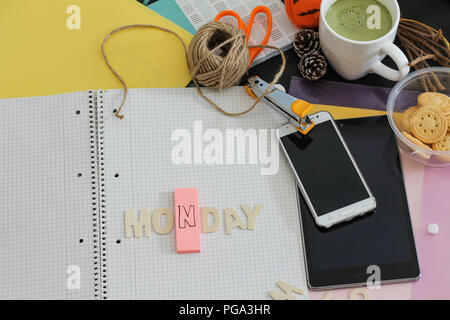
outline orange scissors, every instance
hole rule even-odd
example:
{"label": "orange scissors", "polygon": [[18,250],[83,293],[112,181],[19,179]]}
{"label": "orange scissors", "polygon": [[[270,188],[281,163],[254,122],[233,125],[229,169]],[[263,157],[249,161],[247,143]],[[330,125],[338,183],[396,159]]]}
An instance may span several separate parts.
{"label": "orange scissors", "polygon": [[[252,10],[249,21],[248,26],[246,26],[240,16],[235,12],[231,10],[227,10],[220,12],[215,18],[215,22],[219,21],[222,17],[227,16],[232,16],[236,18],[238,23],[238,28],[245,31],[246,38],[246,42],[248,46],[248,43],[250,38],[251,30],[252,29],[255,16],[259,13],[264,13],[267,17],[268,21],[267,25],[267,29],[265,37],[259,45],[266,45],[270,37],[272,29],[272,16],[270,10],[265,6],[257,6]],[[250,65],[255,58],[264,48],[249,48],[250,56]]]}

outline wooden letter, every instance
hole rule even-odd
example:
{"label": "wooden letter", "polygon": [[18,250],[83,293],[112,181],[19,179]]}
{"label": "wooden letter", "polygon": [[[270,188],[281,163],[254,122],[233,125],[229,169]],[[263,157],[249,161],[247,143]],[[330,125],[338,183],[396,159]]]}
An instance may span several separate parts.
{"label": "wooden letter", "polygon": [[145,230],[145,237],[150,237],[150,209],[142,209],[140,213],[140,217],[137,221],[136,211],[131,209],[125,211],[125,234],[126,238],[131,238],[131,229],[134,228],[134,233],[136,238],[140,238],[142,235],[142,228],[146,229]]}
{"label": "wooden letter", "polygon": [[242,208],[245,214],[247,215],[248,219],[248,230],[253,230],[254,228],[254,221],[256,217],[259,214],[263,207],[260,205],[255,206],[255,207],[253,211],[251,210],[250,206],[246,205],[242,205]]}
{"label": "wooden letter", "polygon": [[[155,209],[152,218],[152,224],[155,231],[159,234],[160,234],[164,235],[169,233],[172,229],[174,224],[174,219],[172,211],[168,208],[157,208],[159,209]],[[167,221],[165,226],[161,226],[161,216],[164,215],[167,217]]]}
{"label": "wooden letter", "polygon": [[233,228],[240,227],[242,230],[246,228],[245,224],[239,217],[233,208],[228,208],[224,210],[225,214],[225,218],[226,232],[227,234],[231,235],[232,231]]}
{"label": "wooden letter", "polygon": [[362,300],[371,300],[371,298],[370,294],[368,290],[364,288],[357,288],[353,290],[352,290],[350,294],[350,300],[357,300],[358,295],[359,296],[363,298]]}
{"label": "wooden letter", "polygon": [[[219,212],[216,208],[212,207],[204,207],[200,210],[202,210],[202,228],[204,233],[210,233],[215,232],[218,230],[220,223]],[[214,223],[211,225],[208,224],[209,213],[210,215],[211,213],[214,217]]]}
{"label": "wooden letter", "polygon": [[285,292],[276,291],[278,290],[273,290],[269,293],[271,297],[275,300],[298,300],[298,297],[292,293],[298,293],[296,294],[304,295],[304,291],[290,284],[283,281],[280,281],[276,284]]}

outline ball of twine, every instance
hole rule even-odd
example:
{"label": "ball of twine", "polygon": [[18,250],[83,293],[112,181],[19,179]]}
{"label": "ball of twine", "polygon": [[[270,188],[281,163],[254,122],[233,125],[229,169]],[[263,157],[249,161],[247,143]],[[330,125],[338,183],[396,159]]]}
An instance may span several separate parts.
{"label": "ball of twine", "polygon": [[219,22],[211,22],[201,27],[196,33],[190,43],[188,50],[188,66],[193,78],[201,84],[206,87],[220,90],[237,84],[247,71],[249,64],[250,55],[244,31],[235,27],[231,24]]}

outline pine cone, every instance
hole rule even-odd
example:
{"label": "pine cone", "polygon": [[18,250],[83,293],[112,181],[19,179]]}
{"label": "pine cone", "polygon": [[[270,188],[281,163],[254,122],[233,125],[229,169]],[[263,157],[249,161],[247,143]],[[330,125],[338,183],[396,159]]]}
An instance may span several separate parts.
{"label": "pine cone", "polygon": [[320,51],[319,33],[311,29],[302,29],[296,33],[293,44],[296,54],[301,58],[304,54],[315,51]]}
{"label": "pine cone", "polygon": [[324,56],[318,52],[311,52],[303,55],[298,66],[302,75],[305,79],[312,80],[317,80],[326,74],[327,64],[326,60]]}

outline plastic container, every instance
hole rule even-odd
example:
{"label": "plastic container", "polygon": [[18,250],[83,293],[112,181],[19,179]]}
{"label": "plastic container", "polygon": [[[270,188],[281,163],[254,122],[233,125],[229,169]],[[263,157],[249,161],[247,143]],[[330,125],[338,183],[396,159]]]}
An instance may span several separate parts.
{"label": "plastic container", "polygon": [[390,93],[387,104],[387,112],[389,122],[396,136],[398,142],[399,148],[403,150],[409,157],[427,166],[440,167],[450,166],[450,151],[439,151],[429,150],[418,146],[408,140],[402,133],[402,128],[400,120],[401,114],[410,107],[417,105],[417,98],[420,93],[424,92],[422,82],[427,74],[431,76],[432,72],[440,81],[445,89],[437,91],[450,97],[450,68],[438,67],[432,67],[413,72],[396,84]]}

